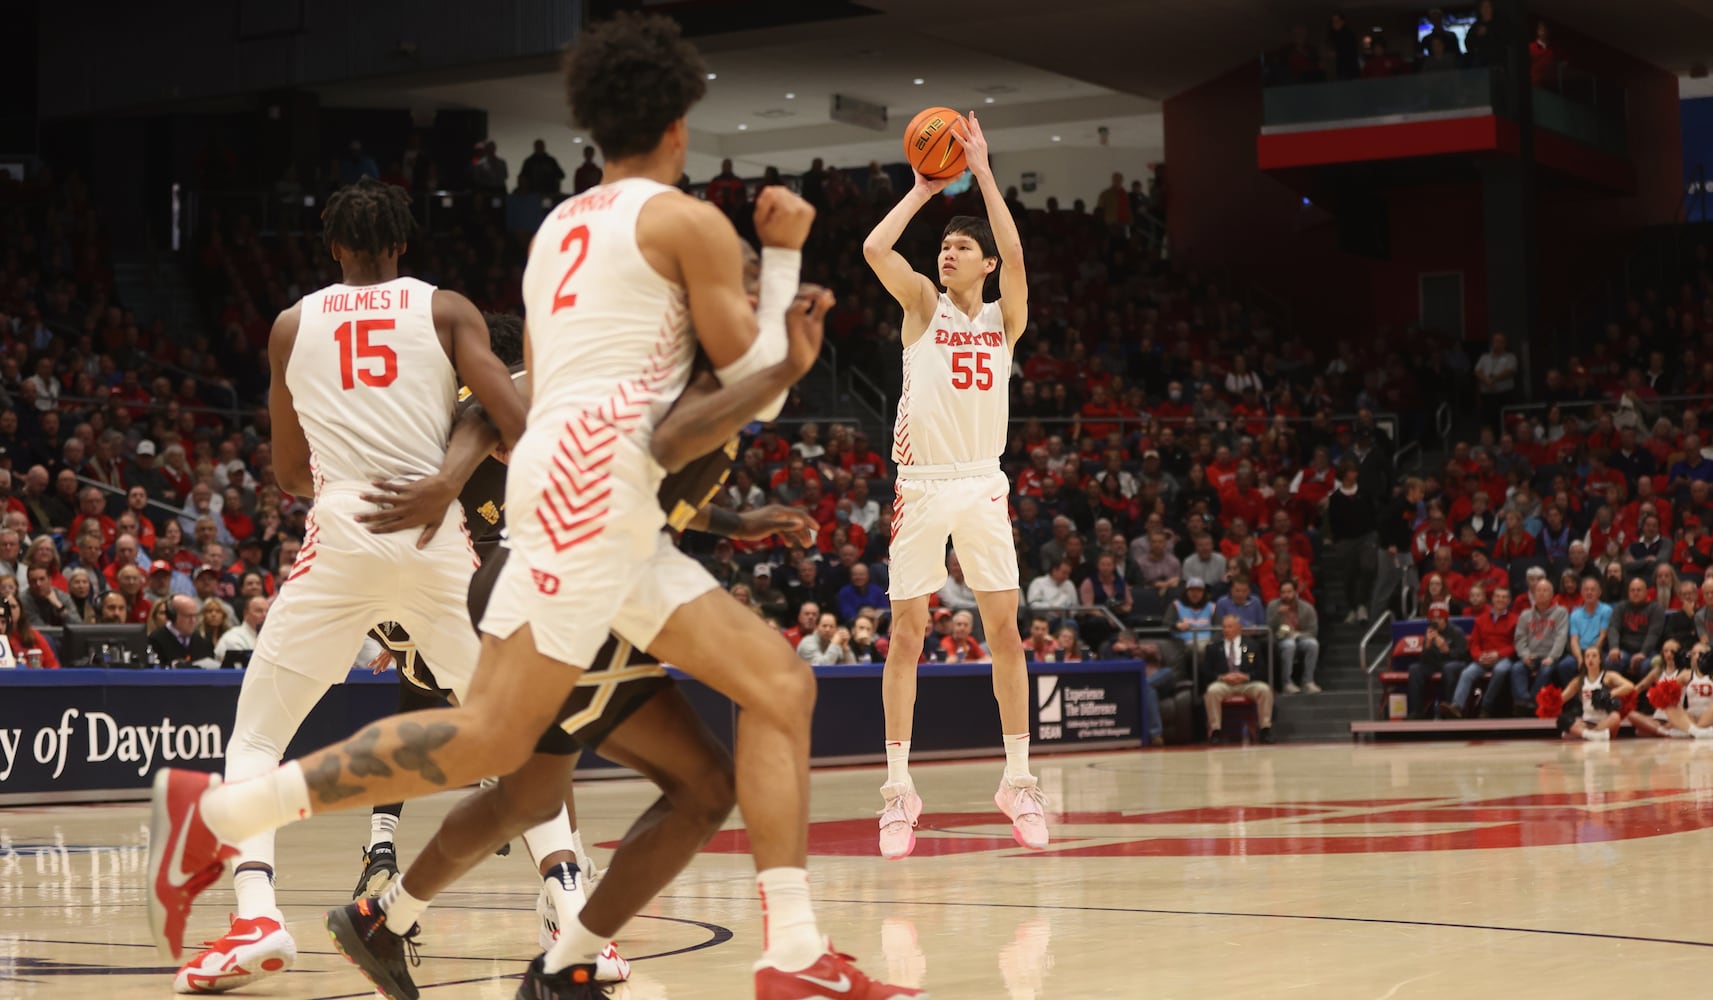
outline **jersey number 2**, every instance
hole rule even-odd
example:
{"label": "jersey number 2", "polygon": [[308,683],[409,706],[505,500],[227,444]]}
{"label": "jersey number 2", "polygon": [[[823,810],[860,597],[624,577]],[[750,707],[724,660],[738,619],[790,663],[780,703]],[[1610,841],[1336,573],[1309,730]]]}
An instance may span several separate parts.
{"label": "jersey number 2", "polygon": [[573,242],[577,244],[576,254],[557,287],[550,311],[555,314],[562,309],[574,307],[577,300],[576,294],[565,290],[567,285],[584,262],[588,254],[590,234],[587,226],[579,225],[568,232],[561,244],[561,253],[570,253]]}
{"label": "jersey number 2", "polygon": [[[339,345],[342,388],[348,391],[353,389],[359,379],[366,387],[389,387],[398,377],[397,355],[393,349],[383,344],[372,344],[369,338],[370,332],[395,329],[394,319],[365,319],[342,323],[333,334]],[[379,365],[378,371],[368,363],[377,361]]]}
{"label": "jersey number 2", "polygon": [[[986,352],[963,351],[952,352],[953,388],[960,390],[967,390],[973,387],[980,391],[986,391],[992,388],[994,383],[993,373],[988,365],[989,356]],[[970,363],[973,359],[973,369]]]}

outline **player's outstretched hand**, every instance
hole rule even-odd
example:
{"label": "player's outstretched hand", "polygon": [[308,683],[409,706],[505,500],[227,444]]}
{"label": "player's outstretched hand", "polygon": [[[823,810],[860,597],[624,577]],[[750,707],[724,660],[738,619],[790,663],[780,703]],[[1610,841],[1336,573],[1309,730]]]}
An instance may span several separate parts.
{"label": "player's outstretched hand", "polygon": [[786,312],[787,346],[787,362],[799,378],[812,368],[820,353],[824,336],[824,323],[827,314],[836,302],[836,298],[831,291],[820,286],[806,283],[801,285],[796,297]]}
{"label": "player's outstretched hand", "polygon": [[975,112],[972,110],[964,120],[967,124],[967,129],[960,122],[954,121],[951,127],[954,136],[963,146],[967,164],[970,170],[979,177],[990,173],[990,166],[988,156],[988,145]]}
{"label": "player's outstretched hand", "polygon": [[924,193],[929,197],[937,195],[947,187],[956,177],[950,177],[935,179],[930,179],[913,170],[914,182],[914,189]]}
{"label": "player's outstretched hand", "polygon": [[757,197],[754,216],[757,235],[763,247],[770,247],[800,250],[806,241],[816,214],[815,208],[804,199],[780,185],[773,185],[763,189]]}
{"label": "player's outstretched hand", "polygon": [[428,476],[416,481],[374,482],[374,492],[362,494],[360,499],[377,505],[377,511],[357,515],[356,520],[373,534],[388,534],[419,527],[423,529],[416,543],[418,549],[426,548],[445,519],[448,509],[457,498],[459,487],[439,476]]}
{"label": "player's outstretched hand", "polygon": [[773,535],[778,534],[790,543],[805,548],[812,544],[817,525],[813,517],[803,509],[774,504],[744,512],[738,516],[743,525],[731,537],[740,540],[754,541],[766,539]]}
{"label": "player's outstretched hand", "polygon": [[394,666],[394,655],[391,649],[383,645],[379,654],[371,660],[368,664],[373,674],[378,675],[385,672]]}

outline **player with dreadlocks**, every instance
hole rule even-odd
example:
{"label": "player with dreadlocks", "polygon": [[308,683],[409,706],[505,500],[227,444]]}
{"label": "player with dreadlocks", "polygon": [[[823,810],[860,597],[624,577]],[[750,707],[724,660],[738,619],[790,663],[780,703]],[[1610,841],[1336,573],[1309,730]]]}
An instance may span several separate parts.
{"label": "player with dreadlocks", "polygon": [[[461,382],[471,390],[509,446],[522,432],[526,409],[504,364],[492,353],[487,325],[469,299],[399,274],[398,262],[414,229],[408,194],[404,189],[365,179],[334,194],[323,213],[326,245],[343,272],[341,282],[307,295],[276,318],[269,339],[274,465],[282,489],[314,500],[303,548],[276,601],[243,680],[224,770],[227,782],[255,777],[276,768],[292,736],[329,687],[343,680],[374,622],[395,619],[438,667],[438,682],[464,698],[480,649],[469,620],[460,610],[476,561],[458,507],[444,511],[441,530],[420,547],[412,537],[371,534],[358,519],[377,507],[363,496],[378,481],[409,480],[434,474],[445,459]],[[290,969],[297,950],[274,897],[274,837],[271,831],[240,841],[233,861],[236,908],[229,931],[179,970],[174,987],[182,993],[222,992]],[[390,772],[391,764],[376,754],[368,766],[377,773]]]}

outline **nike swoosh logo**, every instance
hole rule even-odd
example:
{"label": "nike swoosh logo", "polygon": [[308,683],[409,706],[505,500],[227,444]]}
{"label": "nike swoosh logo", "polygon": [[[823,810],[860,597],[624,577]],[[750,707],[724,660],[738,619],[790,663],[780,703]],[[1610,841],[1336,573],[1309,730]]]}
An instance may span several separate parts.
{"label": "nike swoosh logo", "polygon": [[997,502],[1005,498],[1008,495],[1003,493],[990,499],[993,502]]}
{"label": "nike swoosh logo", "polygon": [[[177,842],[174,848],[169,854],[169,862],[165,878],[173,889],[181,889],[195,873],[187,873],[182,870],[182,864],[187,843],[189,822],[181,822],[177,828]],[[194,801],[189,809],[195,810]]]}
{"label": "nike swoosh logo", "polygon": [[850,993],[851,981],[848,976],[841,974],[837,980],[823,980],[800,972],[797,977],[806,982],[818,986],[835,993]]}
{"label": "nike swoosh logo", "polygon": [[954,149],[954,141],[948,141],[945,146],[939,166],[943,168],[949,161],[950,156]]}
{"label": "nike swoosh logo", "polygon": [[236,942],[251,943],[259,941],[265,936],[262,930],[258,928],[253,930],[247,934],[242,935],[232,934],[227,935],[227,940]]}

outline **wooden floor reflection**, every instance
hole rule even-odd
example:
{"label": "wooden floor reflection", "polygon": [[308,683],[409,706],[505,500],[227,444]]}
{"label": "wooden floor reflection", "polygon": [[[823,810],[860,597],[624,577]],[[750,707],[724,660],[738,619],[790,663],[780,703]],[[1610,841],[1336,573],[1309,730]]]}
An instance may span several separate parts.
{"label": "wooden floor reflection", "polygon": [[[810,862],[823,929],[873,973],[948,998],[1309,998],[1608,997],[1626,982],[1693,983],[1713,956],[1713,933],[1703,922],[1710,882],[1702,861],[1713,849],[1713,743],[1623,740],[1613,745],[1529,743],[1274,747],[1037,758],[1037,770],[1059,811],[1049,852],[1019,850],[990,804],[998,763],[925,764],[913,770],[927,807],[916,856],[890,864],[873,855],[880,770],[858,768],[816,774]],[[147,944],[143,905],[144,807],[119,805],[0,810],[0,998],[169,996],[172,971]],[[739,818],[620,941],[637,974],[621,998],[747,998],[750,966],[760,951],[759,914]],[[419,978],[426,997],[508,998],[535,947],[534,882],[523,859],[491,859],[428,913]],[[303,954],[295,971],[237,995],[302,998],[367,997],[366,983],[331,949],[319,915],[349,897],[367,817],[336,815],[299,824],[280,835],[280,897]],[[638,781],[587,783],[579,794],[586,840],[612,841],[654,795]],[[451,794],[407,807],[399,838],[407,860],[455,799]],[[188,940],[217,936],[233,897],[225,886],[208,894],[192,919]]]}

